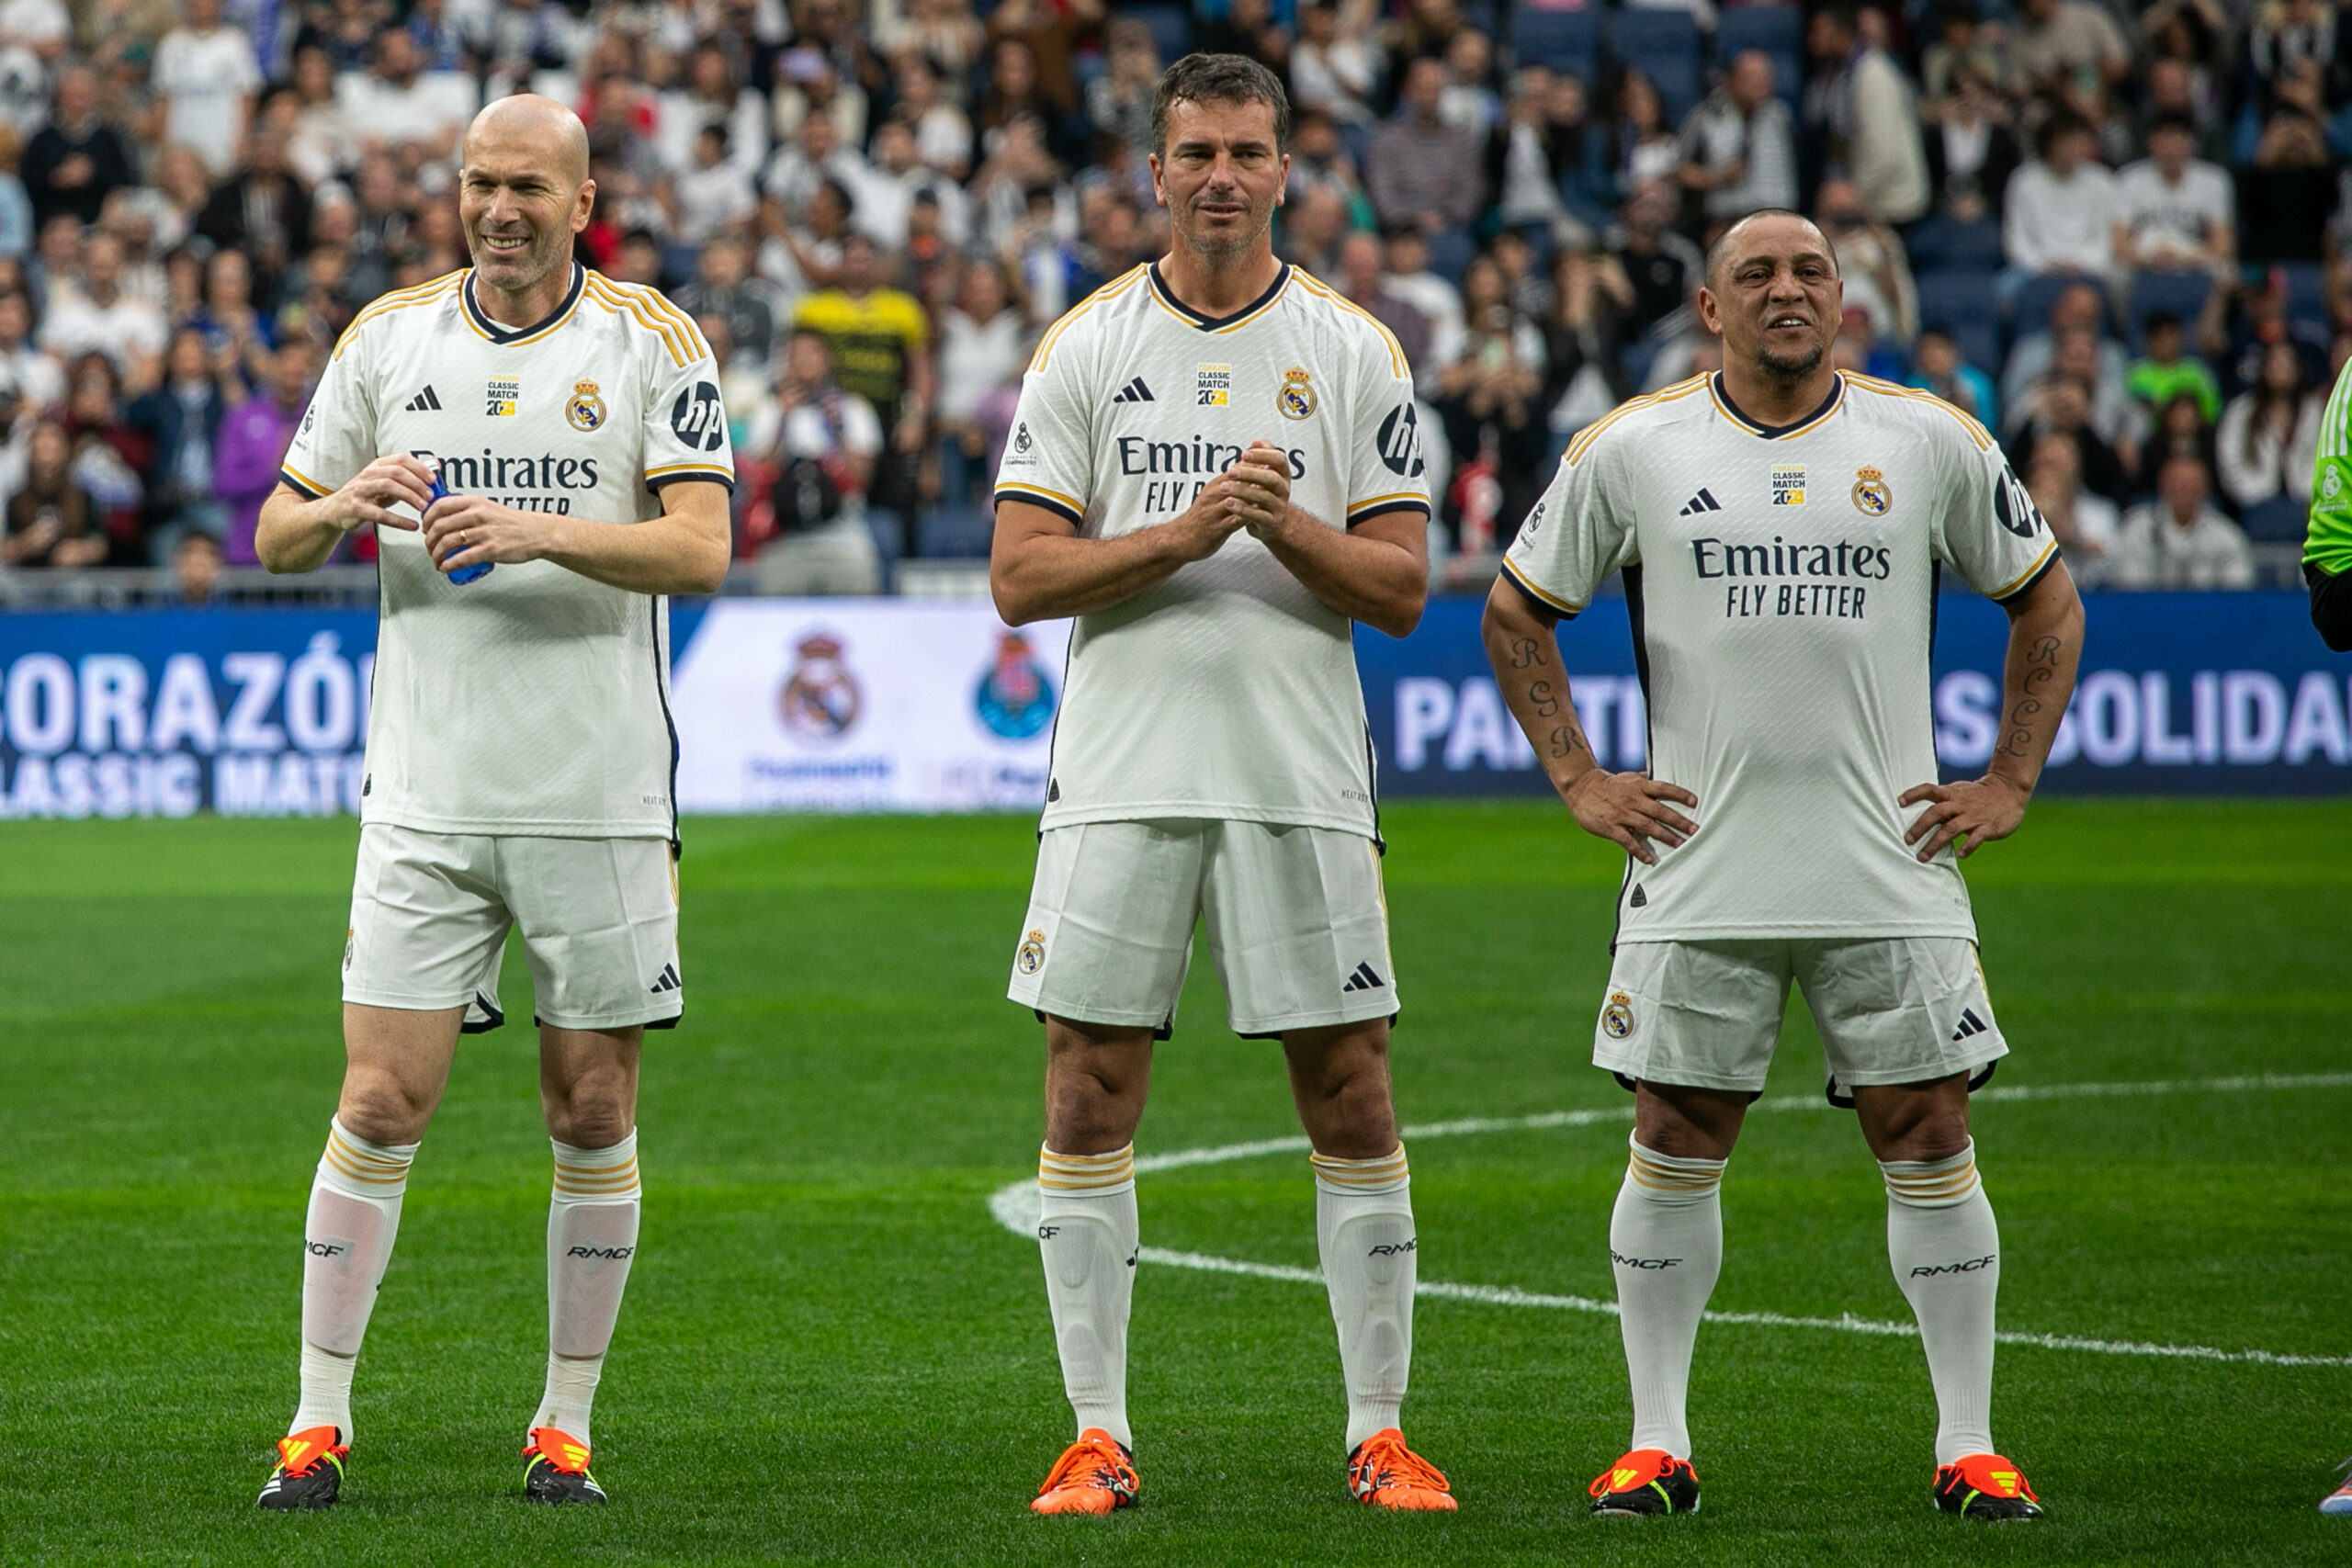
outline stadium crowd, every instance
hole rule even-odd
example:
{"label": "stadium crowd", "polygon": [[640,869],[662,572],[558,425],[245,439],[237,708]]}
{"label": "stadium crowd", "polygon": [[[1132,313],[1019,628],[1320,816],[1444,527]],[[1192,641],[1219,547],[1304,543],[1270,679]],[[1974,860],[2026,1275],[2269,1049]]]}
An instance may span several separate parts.
{"label": "stadium crowd", "polygon": [[1837,242],[1847,283],[1840,364],[1938,391],[1998,432],[2085,585],[2231,587],[2292,570],[2327,389],[2352,347],[2352,216],[2342,189],[2352,138],[2352,28],[2324,0],[1920,0],[1892,9],[1643,0],[1623,9],[1464,0],[1201,0],[1193,6],[1057,0],[0,0],[0,570],[175,563],[198,594],[220,560],[251,562],[254,520],[335,334],[372,299],[467,264],[453,188],[458,139],[481,102],[526,86],[575,106],[590,129],[598,201],[581,256],[615,277],[658,285],[697,319],[719,359],[739,461],[738,547],[762,588],[873,592],[896,557],[985,554],[989,487],[1031,345],[1065,309],[1165,245],[1147,165],[1155,78],[1185,49],[1253,53],[1284,76],[1297,114],[1280,253],[1346,292],[1400,338],[1416,367],[1447,541],[1476,556],[1507,544],[1570,434],[1617,402],[1714,363],[1692,301],[1712,231],[1760,206],[1800,206]]}

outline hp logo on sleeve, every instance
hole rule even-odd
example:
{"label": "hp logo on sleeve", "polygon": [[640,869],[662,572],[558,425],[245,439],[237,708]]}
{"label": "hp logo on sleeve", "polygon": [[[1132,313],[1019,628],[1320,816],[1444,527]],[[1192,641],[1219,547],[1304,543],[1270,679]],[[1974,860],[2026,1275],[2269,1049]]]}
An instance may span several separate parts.
{"label": "hp logo on sleeve", "polygon": [[1399,404],[1386,418],[1378,431],[1377,439],[1383,461],[1388,469],[1400,477],[1418,478],[1424,473],[1424,466],[1418,445],[1418,418],[1413,403]]}
{"label": "hp logo on sleeve", "polygon": [[674,434],[690,449],[716,451],[726,436],[726,422],[718,387],[707,380],[678,395],[670,416]]}

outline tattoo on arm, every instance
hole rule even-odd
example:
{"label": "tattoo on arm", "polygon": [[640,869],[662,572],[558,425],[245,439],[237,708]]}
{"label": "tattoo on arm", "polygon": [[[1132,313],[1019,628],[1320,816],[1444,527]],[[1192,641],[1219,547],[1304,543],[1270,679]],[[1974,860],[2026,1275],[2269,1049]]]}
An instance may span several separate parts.
{"label": "tattoo on arm", "polygon": [[1575,725],[1561,725],[1553,729],[1548,739],[1550,755],[1555,759],[1566,758],[1587,747],[1584,739]]}
{"label": "tattoo on arm", "polygon": [[2045,706],[2037,694],[2056,677],[2062,645],[2056,637],[2043,637],[2027,648],[2022,682],[2024,694],[2007,715],[2008,730],[1997,750],[2000,754],[2021,758],[2029,757],[2033,740],[2031,723]]}
{"label": "tattoo on arm", "polygon": [[1531,682],[1528,690],[1530,701],[1539,716],[1549,717],[1556,716],[1560,709],[1560,698],[1555,694],[1550,682],[1542,679]]}
{"label": "tattoo on arm", "polygon": [[1508,646],[1509,663],[1512,669],[1521,670],[1535,667],[1548,667],[1548,657],[1544,653],[1540,640],[1533,638],[1515,638]]}

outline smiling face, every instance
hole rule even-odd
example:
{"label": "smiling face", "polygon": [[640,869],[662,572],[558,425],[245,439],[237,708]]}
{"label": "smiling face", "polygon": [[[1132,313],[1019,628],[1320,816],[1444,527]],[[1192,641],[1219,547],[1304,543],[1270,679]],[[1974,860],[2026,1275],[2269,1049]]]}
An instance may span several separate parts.
{"label": "smiling face", "polygon": [[1260,101],[1179,98],[1169,104],[1164,150],[1150,159],[1157,194],[1170,212],[1178,240],[1206,257],[1223,260],[1265,244],[1274,209],[1281,205],[1290,160],[1278,150],[1273,106]]}
{"label": "smiling face", "polygon": [[585,130],[571,111],[547,99],[525,96],[499,100],[477,117],[466,138],[458,211],[468,246],[481,283],[514,294],[534,288],[571,258],[573,236],[586,226],[594,203],[595,186],[587,176],[588,150]]}
{"label": "smiling face", "polygon": [[1818,227],[1795,214],[1769,213],[1739,222],[1721,241],[1699,300],[1704,324],[1722,334],[1726,359],[1751,364],[1770,378],[1786,383],[1800,381],[1821,365],[1839,327],[1843,290],[1833,251]]}

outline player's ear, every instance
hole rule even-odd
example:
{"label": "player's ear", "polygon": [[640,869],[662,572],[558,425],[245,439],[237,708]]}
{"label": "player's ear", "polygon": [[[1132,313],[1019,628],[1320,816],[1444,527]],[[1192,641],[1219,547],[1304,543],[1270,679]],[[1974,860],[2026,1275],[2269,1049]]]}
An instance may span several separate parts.
{"label": "player's ear", "polygon": [[1162,170],[1162,161],[1158,153],[1148,154],[1148,165],[1151,174],[1153,189],[1156,200],[1163,208],[1168,205],[1161,181]]}
{"label": "player's ear", "polygon": [[1279,155],[1278,161],[1281,178],[1274,205],[1278,208],[1285,204],[1286,198],[1288,175],[1291,164],[1291,157],[1286,152]]}
{"label": "player's ear", "polygon": [[584,231],[592,216],[597,189],[594,178],[583,180],[577,194],[570,223],[571,231],[575,233]]}

